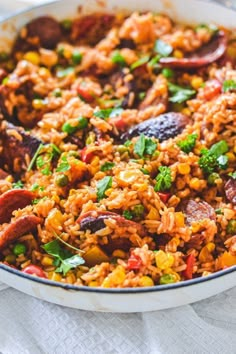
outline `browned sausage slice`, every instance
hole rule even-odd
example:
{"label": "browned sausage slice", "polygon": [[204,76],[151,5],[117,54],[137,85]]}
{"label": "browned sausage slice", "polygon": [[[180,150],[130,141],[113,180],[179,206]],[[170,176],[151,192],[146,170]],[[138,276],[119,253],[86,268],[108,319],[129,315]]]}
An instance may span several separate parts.
{"label": "browned sausage slice", "polygon": [[216,220],[216,216],[214,208],[206,202],[205,201],[201,201],[197,202],[193,200],[189,200],[184,206],[183,210],[186,216],[186,223],[191,226],[192,222],[199,221],[205,219],[207,219]]}
{"label": "browned sausage slice", "polygon": [[197,68],[208,65],[216,61],[222,57],[226,51],[227,46],[227,42],[225,34],[221,30],[217,36],[216,36],[207,44],[194,53],[193,53],[191,57],[183,58],[184,59],[179,59],[172,57],[164,57],[160,59],[160,64],[163,66],[176,68],[183,69],[192,69]]}
{"label": "browned sausage slice", "polygon": [[2,144],[3,148],[0,154],[0,159],[3,167],[5,163],[8,166],[9,170],[16,173],[20,173],[21,171],[26,169],[26,158],[27,154],[31,159],[42,142],[37,138],[32,136],[22,128],[13,125],[4,121],[0,126],[0,140]]}
{"label": "browned sausage slice", "polygon": [[236,179],[230,178],[226,183],[224,189],[225,187],[225,193],[227,198],[231,203],[236,204]]}
{"label": "browned sausage slice", "polygon": [[0,233],[0,249],[2,249],[9,245],[11,243],[15,241],[20,237],[27,233],[35,231],[37,227],[37,225],[41,223],[42,221],[40,218],[34,215],[27,215],[21,217],[17,219],[6,227],[5,230]]}
{"label": "browned sausage slice", "polygon": [[137,233],[141,236],[145,234],[143,227],[143,226],[133,221],[131,221],[126,219],[122,216],[118,214],[112,212],[104,211],[91,211],[86,213],[85,213],[78,218],[77,221],[80,225],[80,227],[82,231],[91,230],[93,233],[105,227],[106,226],[104,222],[105,219],[112,219],[116,220],[118,226],[123,227],[134,227],[137,231]]}
{"label": "browned sausage slice", "polygon": [[121,141],[124,142],[129,139],[139,136],[142,134],[149,137],[153,137],[157,138],[161,142],[166,140],[170,138],[173,138],[182,132],[186,125],[190,123],[190,119],[185,115],[181,113],[172,112],[168,112],[160,115],[158,117],[149,119],[136,125],[132,127],[125,133],[121,137]]}
{"label": "browned sausage slice", "polygon": [[35,197],[33,193],[27,190],[21,189],[13,189],[15,190],[11,190],[4,193],[0,196],[0,222],[1,224],[10,221],[12,214],[13,210],[21,209],[30,204]]}
{"label": "browned sausage slice", "polygon": [[60,40],[62,36],[62,33],[60,25],[55,19],[49,16],[42,16],[33,20],[29,23],[28,23],[26,27],[27,31],[27,39],[30,38],[35,38],[35,37],[39,39],[39,45],[45,48],[52,49],[57,45]]}

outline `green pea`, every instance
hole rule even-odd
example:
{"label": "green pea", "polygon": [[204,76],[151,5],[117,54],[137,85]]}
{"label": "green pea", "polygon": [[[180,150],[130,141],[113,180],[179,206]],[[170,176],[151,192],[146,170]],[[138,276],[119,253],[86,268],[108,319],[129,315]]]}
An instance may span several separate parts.
{"label": "green pea", "polygon": [[62,21],[61,24],[64,30],[69,31],[71,29],[72,25],[72,21],[70,19],[66,19]]}
{"label": "green pea", "polygon": [[164,68],[162,71],[163,76],[168,79],[173,77],[174,75],[174,71],[172,69],[168,68]]}
{"label": "green pea", "polygon": [[58,97],[62,97],[62,93],[61,89],[57,88],[53,91],[53,96]]}
{"label": "green pea", "polygon": [[126,63],[125,58],[121,55],[119,51],[115,51],[113,54],[111,59],[113,63],[117,64],[123,67],[127,64]]}
{"label": "green pea", "polygon": [[21,243],[17,243],[17,245],[16,243],[13,249],[13,252],[15,256],[19,256],[19,255],[27,253],[26,252],[26,247],[25,245]]}
{"label": "green pea", "polygon": [[144,206],[141,204],[136,205],[134,206],[133,211],[136,217],[142,217],[144,212]]}
{"label": "green pea", "polygon": [[232,235],[236,234],[236,219],[231,219],[233,220],[230,220],[227,226],[227,234],[231,234]]}
{"label": "green pea", "polygon": [[16,260],[16,256],[12,254],[8,255],[7,255],[4,260],[6,262],[9,264],[15,264]]}
{"label": "green pea", "polygon": [[87,119],[83,117],[79,117],[78,119],[78,123],[77,128],[79,129],[83,129],[87,127],[88,125],[88,121]]}
{"label": "green pea", "polygon": [[160,279],[160,283],[161,285],[175,283],[175,280],[173,275],[171,274],[165,274],[163,275],[162,275]]}
{"label": "green pea", "polygon": [[82,59],[82,54],[78,51],[74,51],[72,54],[72,60],[73,64],[77,65],[78,63],[79,65]]}
{"label": "green pea", "polygon": [[69,180],[67,176],[63,174],[64,175],[58,175],[56,178],[56,184],[60,187],[64,187],[68,184]]}
{"label": "green pea", "polygon": [[208,177],[208,184],[210,185],[214,185],[217,183],[215,183],[217,179],[221,178],[220,177],[218,173],[212,172],[214,173],[211,173]]}

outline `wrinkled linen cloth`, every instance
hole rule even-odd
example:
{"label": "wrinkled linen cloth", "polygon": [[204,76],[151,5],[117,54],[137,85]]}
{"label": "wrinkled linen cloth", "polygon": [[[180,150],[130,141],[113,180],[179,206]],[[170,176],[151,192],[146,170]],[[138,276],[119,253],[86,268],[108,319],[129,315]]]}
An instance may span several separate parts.
{"label": "wrinkled linen cloth", "polygon": [[[125,314],[99,313],[76,310],[62,307],[39,300],[19,292],[0,283],[0,354],[99,354],[114,354],[118,353],[127,354],[145,353],[158,354],[236,354],[236,287],[221,294],[188,306],[184,306],[173,309],[145,313]],[[41,0],[0,0],[0,17],[34,3],[38,4]]]}

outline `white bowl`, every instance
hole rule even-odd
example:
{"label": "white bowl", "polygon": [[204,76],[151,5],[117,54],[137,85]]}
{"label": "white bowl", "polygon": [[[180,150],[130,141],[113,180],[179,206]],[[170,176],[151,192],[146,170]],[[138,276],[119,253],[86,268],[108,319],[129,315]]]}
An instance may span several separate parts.
{"label": "white bowl", "polygon": [[[236,286],[236,266],[220,271],[209,276],[168,285],[157,286],[146,288],[104,289],[81,287],[59,283],[28,275],[2,264],[0,264],[0,280],[21,291],[38,298],[61,305],[85,310],[111,312],[139,312],[150,311],[174,307],[194,302],[211,296]],[[150,10],[167,14],[175,20],[190,24],[211,22],[228,27],[236,27],[236,12],[231,9],[206,1],[196,0],[148,0],[144,1],[140,0],[111,0],[107,1],[85,0],[67,0],[40,6],[20,13],[0,23],[0,50],[5,50],[11,45],[18,30],[34,17],[47,14],[52,15],[60,20],[75,16],[79,5],[82,5],[82,14],[90,13],[96,11],[104,12],[109,11],[115,12],[120,11],[130,12],[135,10],[139,11]]]}

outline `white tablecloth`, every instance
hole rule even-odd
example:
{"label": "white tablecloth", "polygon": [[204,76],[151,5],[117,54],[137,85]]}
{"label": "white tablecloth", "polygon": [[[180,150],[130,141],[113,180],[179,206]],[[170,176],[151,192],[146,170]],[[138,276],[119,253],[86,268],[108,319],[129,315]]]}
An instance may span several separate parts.
{"label": "white tablecloth", "polygon": [[[0,354],[54,354],[74,354],[114,354],[118,353],[127,354],[143,353],[164,354],[236,354],[236,288],[195,304],[174,309],[149,313],[137,314],[124,314],[94,313],[64,308],[38,300],[0,284]],[[22,0],[18,1],[8,0],[0,0],[0,17],[17,7],[22,7],[31,2],[39,2],[39,0]]]}

